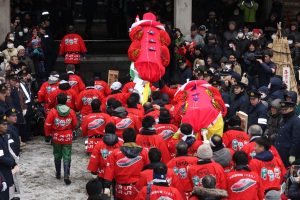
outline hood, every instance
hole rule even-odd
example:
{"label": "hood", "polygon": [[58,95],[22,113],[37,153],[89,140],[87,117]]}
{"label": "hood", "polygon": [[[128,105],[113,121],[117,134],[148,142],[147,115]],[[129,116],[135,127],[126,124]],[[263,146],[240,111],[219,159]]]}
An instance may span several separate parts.
{"label": "hood", "polygon": [[285,97],[289,97],[293,100],[291,101],[297,104],[297,93],[293,91],[290,91],[288,92],[287,93],[285,96]]}
{"label": "hood", "polygon": [[262,161],[270,161],[274,158],[273,154],[269,151],[265,151],[257,154],[256,155],[254,158],[255,158]]}
{"label": "hood", "polygon": [[128,113],[124,107],[119,107],[113,110],[113,116],[116,116],[120,118],[126,118],[128,114]]}
{"label": "hood", "polygon": [[111,146],[116,145],[114,144],[118,143],[118,138],[115,134],[107,133],[105,135],[104,133],[103,140],[103,141],[106,145]]}
{"label": "hood", "polygon": [[153,170],[154,170],[154,168],[158,165],[162,163],[158,162],[156,163],[152,163],[148,164],[143,167],[143,171],[146,170],[150,170],[148,169]]}
{"label": "hood", "polygon": [[138,145],[130,147],[128,146],[126,146],[122,145],[124,146],[120,147],[121,152],[127,157],[130,158],[134,158],[138,156],[141,152],[142,151],[142,147],[136,146]]}
{"label": "hood", "polygon": [[225,148],[223,148],[221,149],[213,152],[213,156],[212,158],[213,160],[221,165],[223,166],[221,167],[226,167],[230,165],[231,157],[231,155],[229,149]]}
{"label": "hood", "polygon": [[65,105],[57,105],[56,108],[58,112],[59,116],[63,116],[63,117],[67,116],[70,112],[71,109],[67,106]]}
{"label": "hood", "polygon": [[68,84],[70,83],[61,83],[63,84],[59,84],[58,88],[65,91],[66,90],[68,90],[72,87]]}
{"label": "hood", "polygon": [[156,135],[156,129],[152,127],[150,128],[141,128],[140,130],[140,134],[143,135]]}
{"label": "hood", "polygon": [[227,197],[228,195],[227,191],[226,190],[218,189],[205,188],[201,187],[194,187],[193,192],[195,194],[198,196],[207,197]]}

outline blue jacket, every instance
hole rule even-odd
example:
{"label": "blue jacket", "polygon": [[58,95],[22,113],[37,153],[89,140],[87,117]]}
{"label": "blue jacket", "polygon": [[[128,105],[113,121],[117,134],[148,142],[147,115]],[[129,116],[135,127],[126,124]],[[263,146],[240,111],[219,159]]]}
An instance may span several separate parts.
{"label": "blue jacket", "polygon": [[266,106],[261,102],[260,102],[255,106],[250,105],[248,113],[248,126],[254,125],[255,124],[260,125],[264,131],[267,125],[267,116],[268,110],[267,106]]}
{"label": "blue jacket", "polygon": [[273,73],[272,69],[276,70],[276,66],[275,63],[271,62],[267,63],[263,63],[259,66],[261,67],[258,71],[259,83],[259,87],[264,86],[268,86],[268,85],[270,81],[270,78],[276,73]]}
{"label": "blue jacket", "polygon": [[7,130],[7,134],[10,145],[12,149],[15,154],[15,155],[19,156],[20,150],[20,144],[19,133],[18,129],[14,126],[15,125],[9,124]]}
{"label": "blue jacket", "polygon": [[5,179],[8,186],[9,187],[13,185],[13,178],[11,170],[16,164],[14,159],[11,155],[9,151],[8,145],[8,141],[6,135],[0,135],[0,170],[2,173]]}
{"label": "blue jacket", "polygon": [[233,100],[232,99],[231,104],[229,108],[228,118],[232,117],[236,112],[241,111],[247,113],[248,113],[249,101],[248,94],[247,96],[246,92],[242,92],[241,94],[235,96]]}

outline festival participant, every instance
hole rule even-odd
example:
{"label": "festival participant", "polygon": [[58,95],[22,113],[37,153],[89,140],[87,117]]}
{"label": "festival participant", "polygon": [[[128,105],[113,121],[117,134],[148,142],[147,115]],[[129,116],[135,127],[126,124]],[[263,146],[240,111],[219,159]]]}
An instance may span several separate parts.
{"label": "festival participant", "polygon": [[104,81],[99,78],[101,77],[96,76],[94,79],[95,90],[96,89],[100,91],[106,96],[108,96],[111,92],[110,88],[107,83],[107,82]]}
{"label": "festival participant", "polygon": [[102,103],[105,99],[104,95],[94,87],[94,81],[92,80],[86,82],[86,88],[82,91],[80,93],[77,97],[76,102],[76,108],[81,114],[83,118],[89,114],[92,113],[91,102],[95,99],[99,99]]}
{"label": "festival participant", "polygon": [[159,117],[160,113],[159,109],[155,109],[157,108],[149,102],[146,102],[143,106],[144,108],[145,116],[152,116],[155,120],[155,122],[158,122]]}
{"label": "festival participant", "polygon": [[110,117],[109,115],[105,113],[101,113],[100,109],[101,105],[101,103],[99,99],[95,99],[91,101],[92,113],[86,116],[83,120],[81,125],[82,135],[84,137],[88,136],[86,149],[88,153],[92,152],[95,145],[100,141],[104,134],[104,131],[106,126],[110,121]]}
{"label": "festival participant", "polygon": [[66,105],[72,109],[75,110],[75,104],[76,96],[78,95],[71,87],[68,81],[69,79],[69,75],[67,74],[61,74],[60,77],[60,81],[57,89],[50,94],[48,98],[49,108],[49,109],[53,108],[58,104],[57,99],[58,94],[63,93],[67,95],[67,100]]}
{"label": "festival participant", "polygon": [[279,191],[281,187],[281,183],[283,182],[284,175],[286,174],[286,170],[280,158],[275,157],[271,151],[269,151],[271,147],[271,145],[268,139],[263,137],[261,137],[257,139],[256,138],[255,143],[256,143],[255,148],[256,155],[255,156],[250,162],[249,166],[251,170],[252,170],[258,174],[260,174],[262,182],[262,188],[265,194],[270,191],[272,190]]}
{"label": "festival participant", "polygon": [[61,178],[61,160],[63,157],[64,175],[64,181],[66,185],[71,185],[70,176],[70,170],[72,147],[72,139],[73,135],[72,132],[75,128],[77,124],[76,114],[71,108],[67,106],[67,95],[63,93],[59,93],[57,97],[57,101],[58,105],[55,108],[51,109],[47,117],[44,125],[46,140],[48,143],[50,140],[49,136],[52,136],[53,146],[53,151],[55,164],[56,174],[56,178],[59,179]]}
{"label": "festival participant", "polygon": [[114,178],[116,183],[115,192],[117,199],[127,200],[131,200],[136,197],[137,193],[135,186],[136,182],[140,179],[140,174],[143,168],[148,162],[148,155],[147,150],[136,144],[136,135],[135,130],[131,128],[126,128],[123,133],[124,144],[119,148],[114,150],[111,154],[108,159],[107,165],[105,169],[104,176],[104,182],[105,194],[111,194],[109,189],[112,182]]}
{"label": "festival participant", "polygon": [[161,107],[160,112],[158,124],[155,124],[156,133],[159,135],[161,135],[166,143],[168,144],[171,139],[176,131],[178,131],[178,127],[177,127],[171,123],[171,119],[170,112],[166,109]]}
{"label": "festival participant", "polygon": [[160,163],[154,168],[153,173],[153,179],[152,184],[143,187],[135,199],[136,200],[154,200],[158,199],[179,200],[184,200],[185,198],[186,197],[182,197],[181,193],[176,188],[169,185],[167,178],[167,172],[168,170],[165,164],[161,163]]}
{"label": "festival participant", "polygon": [[77,94],[78,92],[78,94],[85,89],[85,85],[80,76],[76,75],[75,72],[75,65],[73,64],[68,64],[66,67],[66,71],[68,75],[69,73],[69,83],[72,89],[74,89]]}
{"label": "festival participant", "polygon": [[[145,166],[144,167],[142,173],[141,171],[141,176],[139,180],[135,185],[138,190],[140,190],[145,186],[146,186],[152,182],[153,178],[153,171],[155,168],[156,167],[161,164],[162,153],[156,148],[151,148],[149,151],[148,155],[150,162],[151,163]],[[178,190],[182,195],[182,197],[186,197],[185,196],[183,192],[183,188],[181,183],[176,175],[173,171],[172,169],[168,169],[167,172],[166,176],[166,180],[167,180],[169,185],[173,187],[178,189]]]}
{"label": "festival participant", "polygon": [[167,164],[167,167],[173,170],[176,175],[177,175],[183,187],[185,193],[188,194],[193,191],[192,190],[193,188],[188,176],[187,175],[187,168],[192,165],[196,165],[198,160],[197,158],[192,156],[188,156],[188,146],[186,142],[182,141],[180,141],[180,142],[176,144],[176,157],[171,159]]}
{"label": "festival participant", "polygon": [[168,148],[172,157],[174,157],[176,153],[175,151],[176,147],[176,144],[181,141],[185,141],[188,145],[188,155],[191,156],[195,156],[197,152],[198,147],[203,143],[202,140],[197,140],[195,136],[193,131],[193,127],[190,124],[186,123],[182,123],[180,127],[180,133],[181,133],[179,137],[177,136],[173,136],[173,138],[169,141],[168,146]]}
{"label": "festival participant", "polygon": [[236,151],[233,156],[234,166],[234,171],[230,172],[226,174],[227,186],[228,196],[228,200],[244,200],[246,196],[248,200],[263,200],[264,198],[264,192],[262,188],[263,186],[261,180],[261,179],[257,173],[250,170],[248,166],[249,162],[248,161],[248,157],[246,153],[242,151]]}
{"label": "festival participant", "polygon": [[136,121],[142,121],[142,120],[144,116],[144,110],[139,108],[139,99],[138,99],[135,97],[134,96],[135,92],[134,94],[133,92],[127,100],[127,106],[126,110],[128,113],[130,115],[134,117]]}
{"label": "festival participant", "polygon": [[212,150],[209,144],[207,142],[209,141],[206,141],[198,148],[197,152],[197,156],[199,159],[197,163],[197,165],[193,165],[188,167],[188,175],[189,179],[195,188],[197,186],[202,186],[201,180],[205,175],[209,174],[216,177],[216,181],[217,181],[216,187],[220,189],[226,189],[226,181],[225,177],[224,170],[221,165],[217,163],[212,160],[213,154]]}
{"label": "festival participant", "polygon": [[110,123],[108,123],[105,128],[105,132],[101,141],[95,145],[91,155],[87,169],[93,173],[93,174],[97,174],[101,182],[103,182],[103,179],[106,165],[110,156],[113,151],[113,150],[117,149],[122,146],[123,142],[123,140],[122,140],[116,136],[115,131],[116,133],[116,128],[114,124]]}
{"label": "festival participant", "polygon": [[44,109],[46,114],[50,111],[49,106],[48,98],[50,94],[58,88],[59,74],[55,71],[53,71],[52,73],[51,71],[48,81],[43,83],[38,92],[38,102],[40,103],[44,103]]}
{"label": "festival participant", "polygon": [[128,82],[124,85],[122,89],[122,93],[132,93],[134,90],[134,88],[136,84],[136,83],[131,81],[129,82]]}
{"label": "festival participant", "polygon": [[162,162],[165,163],[167,163],[171,158],[166,144],[163,139],[159,134],[158,136],[154,127],[155,123],[155,122],[154,118],[150,116],[146,116],[143,120],[142,123],[142,127],[140,131],[140,134],[137,135],[136,143],[146,149],[150,149],[154,147],[158,148],[161,152],[163,152],[162,158]]}
{"label": "festival participant", "polygon": [[249,140],[249,137],[246,132],[243,131],[241,127],[241,120],[239,116],[235,115],[229,119],[228,124],[228,130],[224,133],[222,138],[223,140],[224,145],[234,151],[238,151],[242,149],[244,145],[248,144]]}

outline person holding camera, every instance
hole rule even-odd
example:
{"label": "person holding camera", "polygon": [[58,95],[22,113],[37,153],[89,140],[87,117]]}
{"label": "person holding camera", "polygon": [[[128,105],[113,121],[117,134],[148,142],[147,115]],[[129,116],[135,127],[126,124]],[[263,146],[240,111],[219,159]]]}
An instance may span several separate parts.
{"label": "person holding camera", "polygon": [[268,86],[269,83],[272,76],[273,77],[275,74],[276,70],[276,66],[274,62],[272,62],[273,53],[272,50],[265,50],[263,53],[263,59],[256,59],[260,64],[260,70],[258,70],[258,75],[259,87],[264,86]]}

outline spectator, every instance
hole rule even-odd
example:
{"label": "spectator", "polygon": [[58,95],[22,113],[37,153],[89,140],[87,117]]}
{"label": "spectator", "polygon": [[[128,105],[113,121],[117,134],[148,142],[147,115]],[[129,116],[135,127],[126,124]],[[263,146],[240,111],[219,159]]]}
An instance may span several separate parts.
{"label": "spectator", "polygon": [[205,57],[207,57],[209,55],[213,55],[213,59],[217,61],[221,59],[222,55],[222,49],[221,49],[219,44],[217,43],[217,39],[215,35],[211,35],[206,39],[208,39],[208,43],[203,47],[202,51]]}
{"label": "spectator", "polygon": [[256,14],[259,4],[252,0],[244,0],[237,6],[243,11],[244,15],[244,21],[246,24],[253,25],[256,21]]}
{"label": "spectator", "polygon": [[201,35],[199,33],[198,35],[198,30],[196,26],[197,25],[192,25],[191,28],[191,32],[190,34],[185,36],[184,39],[186,41],[190,42],[194,42],[195,44],[196,45],[202,47],[204,46],[204,41]]}
{"label": "spectator", "polygon": [[188,67],[185,59],[180,59],[182,60],[178,60],[178,64],[180,72],[180,84],[182,84],[182,85],[187,82],[187,81],[192,79],[192,71],[190,67]]}
{"label": "spectator", "polygon": [[245,34],[244,35],[243,29],[239,29],[237,32],[237,35],[235,39],[236,43],[237,52],[239,52],[241,57],[242,53],[246,51],[248,44],[249,46],[249,41]]}
{"label": "spectator", "polygon": [[236,22],[234,21],[229,21],[228,24],[228,30],[223,33],[223,37],[224,43],[225,45],[229,44],[229,41],[234,41],[236,39],[237,35],[236,26]]}
{"label": "spectator", "polygon": [[218,34],[221,33],[221,29],[222,27],[221,22],[217,19],[216,12],[214,11],[210,11],[208,14],[208,19],[206,20],[206,24],[205,24],[208,30],[208,33],[214,34]]}
{"label": "spectator", "polygon": [[7,34],[4,41],[1,45],[0,47],[0,51],[2,51],[8,48],[7,47],[8,42],[13,43],[14,43],[14,38],[15,40],[14,35],[12,32],[10,32],[8,33]]}
{"label": "spectator", "polygon": [[24,47],[24,46],[19,45],[17,48],[18,52],[18,54],[17,54],[20,64],[21,62],[23,63],[29,68],[32,74],[36,73],[35,72],[35,70],[33,62],[31,58],[27,55],[26,56],[26,51]]}
{"label": "spectator", "polygon": [[263,59],[257,59],[257,60],[260,64],[260,68],[258,72],[259,82],[259,86],[268,86],[269,82],[270,82],[270,78],[274,76],[276,70],[276,66],[274,62],[272,62],[273,52],[270,50],[265,50],[263,54]]}
{"label": "spectator", "polygon": [[7,42],[7,47],[2,51],[4,56],[4,58],[6,61],[10,61],[12,56],[17,56],[18,52],[17,48],[15,48],[13,41],[14,40],[9,39]]}
{"label": "spectator", "polygon": [[276,100],[274,99],[279,99],[284,100],[284,94],[285,92],[283,88],[283,83],[281,77],[273,77],[270,79],[269,94],[269,101]]}
{"label": "spectator", "polygon": [[280,125],[282,122],[282,117],[280,108],[281,108],[280,104],[281,100],[280,99],[276,99],[272,101],[270,105],[270,109],[268,113],[267,127],[264,134],[267,136],[273,145],[275,144],[275,141],[278,135],[278,130],[279,132]]}

